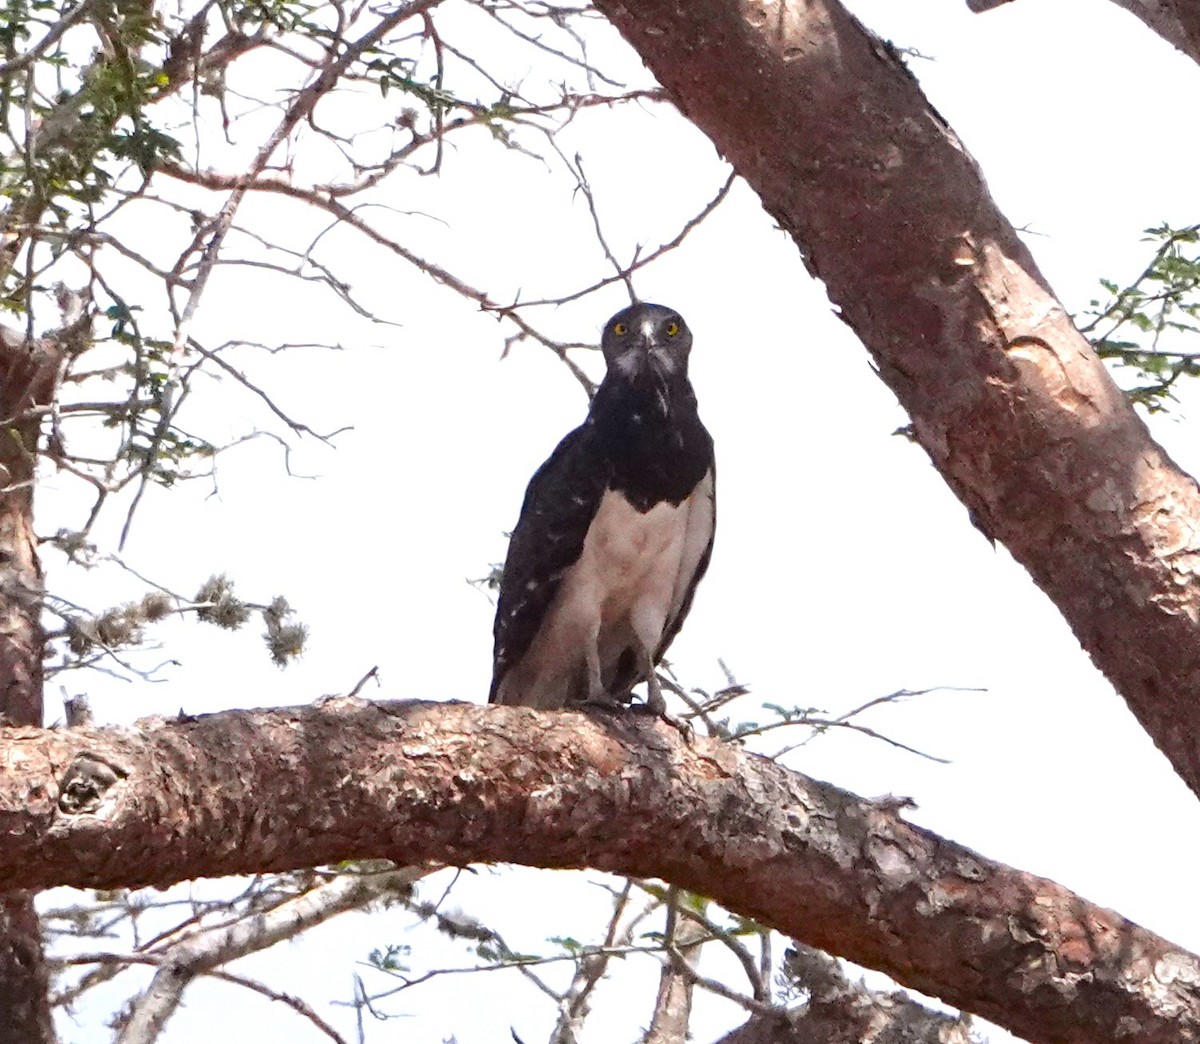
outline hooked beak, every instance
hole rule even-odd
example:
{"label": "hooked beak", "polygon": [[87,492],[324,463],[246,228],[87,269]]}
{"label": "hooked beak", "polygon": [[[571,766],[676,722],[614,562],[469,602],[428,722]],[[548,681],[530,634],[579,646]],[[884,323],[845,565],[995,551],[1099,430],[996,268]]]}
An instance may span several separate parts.
{"label": "hooked beak", "polygon": [[652,324],[647,321],[638,329],[632,343],[632,368],[637,372],[642,372],[648,367],[660,373],[669,368],[669,361],[667,356],[656,343]]}
{"label": "hooked beak", "polygon": [[662,368],[653,347],[653,333],[651,325],[646,323],[636,330],[626,343],[621,353],[615,361],[620,371],[628,377],[632,377],[642,374],[649,368],[657,370]]}

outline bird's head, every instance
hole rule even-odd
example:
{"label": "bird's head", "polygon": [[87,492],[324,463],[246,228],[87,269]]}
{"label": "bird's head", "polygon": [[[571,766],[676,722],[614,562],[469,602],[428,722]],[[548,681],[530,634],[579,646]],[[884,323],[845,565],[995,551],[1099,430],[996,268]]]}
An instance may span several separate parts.
{"label": "bird's head", "polygon": [[688,355],[692,344],[692,334],[679,313],[664,306],[648,303],[637,303],[615,314],[604,327],[601,344],[608,372],[631,379],[650,368],[662,377],[686,375]]}

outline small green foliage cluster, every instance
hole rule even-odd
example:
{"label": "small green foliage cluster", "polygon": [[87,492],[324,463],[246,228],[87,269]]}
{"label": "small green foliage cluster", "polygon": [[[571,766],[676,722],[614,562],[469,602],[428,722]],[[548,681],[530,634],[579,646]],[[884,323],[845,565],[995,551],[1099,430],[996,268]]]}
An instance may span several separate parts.
{"label": "small green foliage cluster", "polygon": [[440,87],[436,78],[419,78],[416,74],[416,62],[413,58],[383,54],[366,60],[366,71],[377,79],[382,96],[387,97],[393,88],[416,97],[431,111],[440,112],[466,103],[457,98],[453,93]]}
{"label": "small green foliage cluster", "polygon": [[168,341],[142,336],[136,317],[139,307],[122,301],[108,307],[103,314],[112,322],[110,337],[113,342],[127,346],[131,350],[127,360],[115,369],[130,381],[127,398],[112,403],[104,422],[106,427],[121,428],[124,434],[117,452],[118,460],[127,462],[158,484],[169,487],[177,481],[186,462],[213,457],[217,451],[211,442],[184,432],[171,422],[180,397],[172,380],[171,345]]}
{"label": "small green foliage cluster", "polygon": [[1200,375],[1200,351],[1190,351],[1191,337],[1200,331],[1200,224],[1175,229],[1166,223],[1146,230],[1145,241],[1157,244],[1151,260],[1141,274],[1125,288],[1110,280],[1100,280],[1108,296],[1107,300],[1093,299],[1083,314],[1089,320],[1080,327],[1101,357],[1114,363],[1118,377],[1128,374],[1134,383],[1124,391],[1129,400],[1151,412],[1163,411],[1174,397],[1171,390],[1180,378]]}
{"label": "small green foliage cluster", "polygon": [[[24,144],[18,154],[0,155],[0,196],[9,202],[9,214],[68,230],[76,223],[80,203],[85,207],[99,203],[114,182],[113,160],[134,162],[145,177],[164,159],[178,157],[180,142],[152,124],[147,114],[148,106],[165,84],[160,70],[134,56],[146,46],[165,43],[151,5],[122,0],[93,4],[92,21],[104,44],[84,66],[74,65],[65,45],[39,58],[31,77],[18,70],[0,80],[0,130]],[[56,9],[56,4],[8,0],[9,29],[0,36],[6,60],[16,57],[16,42],[30,37],[29,27],[40,12]],[[20,283],[5,286],[5,301],[11,307],[21,307]],[[52,69],[59,87],[51,91],[42,81]]]}
{"label": "small green foliage cluster", "polygon": [[319,37],[327,35],[322,28],[311,21],[310,17],[316,9],[317,5],[289,0],[238,0],[220,5],[233,23],[242,31],[248,33],[268,27],[284,32],[301,31]]}
{"label": "small green foliage cluster", "polygon": [[411,956],[412,948],[409,944],[388,944],[384,947],[372,950],[368,956],[368,963],[373,967],[382,971],[398,974],[405,974],[409,969],[408,960]]}

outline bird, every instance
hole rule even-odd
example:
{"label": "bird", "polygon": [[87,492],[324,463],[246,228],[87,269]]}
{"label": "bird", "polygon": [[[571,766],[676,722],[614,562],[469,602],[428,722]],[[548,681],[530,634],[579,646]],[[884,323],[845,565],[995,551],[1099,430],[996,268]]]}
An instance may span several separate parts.
{"label": "bird", "polygon": [[716,522],[714,445],[700,417],[687,369],[693,334],[677,310],[642,301],[617,312],[604,326],[600,344],[607,369],[583,423],[566,435],[530,480],[502,571],[494,628],[493,677],[488,702],[550,710],[584,708],[627,709],[634,685],[647,683],[646,710],[666,718],[666,706],[656,669],[688,613],[711,556]]}

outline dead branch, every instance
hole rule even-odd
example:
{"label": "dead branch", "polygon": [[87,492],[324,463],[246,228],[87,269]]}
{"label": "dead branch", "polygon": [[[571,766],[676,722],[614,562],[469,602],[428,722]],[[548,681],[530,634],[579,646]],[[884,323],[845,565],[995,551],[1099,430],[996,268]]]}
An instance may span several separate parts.
{"label": "dead branch", "polygon": [[[148,988],[131,1002],[131,1007],[117,1038],[118,1044],[153,1044],[180,1004],[185,987],[198,975],[210,973],[226,963],[294,936],[347,910],[355,909],[399,889],[406,889],[431,870],[424,867],[412,867],[380,874],[341,874],[303,894],[283,902],[271,910],[209,929],[198,928],[163,946],[140,955],[153,957],[159,966]],[[317,1017],[310,1010],[302,1014],[311,1020]]]}

